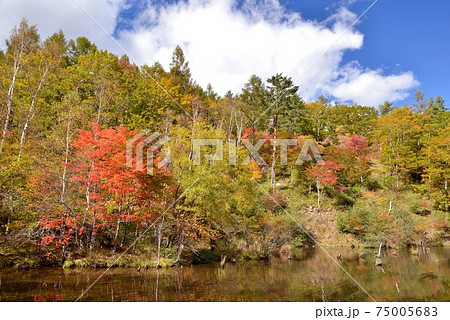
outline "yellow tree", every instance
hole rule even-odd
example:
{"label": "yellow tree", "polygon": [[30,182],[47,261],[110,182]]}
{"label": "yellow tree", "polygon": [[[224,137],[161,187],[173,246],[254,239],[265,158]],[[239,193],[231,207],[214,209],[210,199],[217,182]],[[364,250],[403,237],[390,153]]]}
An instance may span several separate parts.
{"label": "yellow tree", "polygon": [[449,190],[450,174],[450,125],[447,125],[447,127],[439,132],[438,135],[428,140],[426,147],[424,150],[424,154],[428,161],[423,177],[426,184],[429,187],[432,197],[435,201],[435,206],[440,209],[447,211],[450,209],[450,194]]}
{"label": "yellow tree", "polygon": [[419,123],[419,115],[415,113],[408,107],[403,107],[395,110],[387,115],[381,117],[376,121],[377,136],[381,145],[381,162],[386,165],[388,173],[396,178],[396,186],[399,187],[399,183],[401,179],[413,181],[420,181],[421,177],[420,151],[421,147],[420,141],[421,127]]}
{"label": "yellow tree", "polygon": [[[235,141],[228,142],[226,133],[216,129],[204,122],[198,121],[193,130],[179,126],[173,127],[170,132],[171,138],[165,147],[171,149],[171,162],[170,167],[174,178],[179,187],[175,195],[175,199],[185,190],[184,197],[178,202],[169,218],[172,222],[171,232],[172,238],[177,239],[180,254],[185,243],[191,241],[192,245],[207,240],[214,239],[231,230],[230,225],[236,225],[237,220],[253,214],[257,204],[257,199],[254,195],[254,185],[251,180],[253,174],[252,167],[245,165],[239,165],[239,161],[228,163],[235,151],[241,162],[244,158],[244,150],[237,147]],[[217,139],[213,141],[221,141],[218,146],[209,144],[199,146],[199,152],[191,152],[192,138],[199,139]]]}
{"label": "yellow tree", "polygon": [[93,113],[91,120],[101,124],[114,124],[114,112],[118,103],[117,94],[120,88],[119,81],[121,77],[122,69],[119,63],[118,57],[106,51],[90,51],[85,55],[79,56],[76,64],[69,68],[71,74],[73,87],[79,91],[83,100],[87,100],[91,104]]}
{"label": "yellow tree", "polygon": [[51,42],[46,42],[43,48],[31,54],[29,54],[27,58],[28,62],[25,68],[27,95],[25,101],[24,101],[27,106],[23,122],[22,129],[20,136],[20,144],[18,156],[20,160],[25,144],[30,125],[38,110],[39,104],[42,104],[40,100],[46,85],[50,78],[55,78],[56,68],[61,67],[62,61],[60,54],[60,48],[58,48]]}
{"label": "yellow tree", "polygon": [[324,115],[326,108],[323,101],[316,101],[309,103],[305,104],[305,107],[308,118],[309,118],[310,130],[314,137],[316,141],[322,141],[326,134],[326,124],[325,120]]}
{"label": "yellow tree", "polygon": [[1,156],[9,127],[11,115],[13,107],[13,102],[15,94],[15,90],[19,75],[19,73],[23,68],[26,61],[26,56],[31,53],[36,51],[40,45],[36,25],[29,26],[27,21],[24,18],[20,23],[18,27],[14,27],[9,38],[6,42],[7,46],[6,57],[7,66],[5,70],[9,78],[9,83],[6,96],[6,109],[0,144],[0,156]]}
{"label": "yellow tree", "polygon": [[183,116],[191,113],[192,95],[185,95],[181,93],[180,85],[175,85],[174,80],[170,75],[166,74],[162,68],[158,65],[151,67],[144,65],[141,69],[140,77],[137,81],[136,89],[133,93],[133,106],[131,118],[131,126],[138,128],[148,128],[161,129],[156,126],[160,124],[165,116],[170,113],[173,118],[179,115]]}

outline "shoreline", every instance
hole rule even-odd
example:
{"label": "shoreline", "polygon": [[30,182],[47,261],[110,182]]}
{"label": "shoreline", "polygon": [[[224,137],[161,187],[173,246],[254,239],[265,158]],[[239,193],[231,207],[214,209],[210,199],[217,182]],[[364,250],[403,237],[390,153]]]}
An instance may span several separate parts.
{"label": "shoreline", "polygon": [[[209,250],[200,250],[197,255],[192,252],[186,252],[182,260],[177,262],[174,258],[161,257],[159,266],[153,255],[146,256],[144,253],[128,254],[123,256],[116,262],[118,256],[109,256],[98,253],[93,253],[89,255],[72,257],[68,259],[63,263],[39,263],[37,257],[23,256],[6,256],[0,253],[0,269],[7,269],[24,270],[50,268],[61,268],[65,270],[78,269],[134,268],[143,269],[151,269],[170,268],[182,266],[191,266],[209,264],[220,264],[222,257],[226,256],[226,264],[231,263],[251,261],[269,261],[274,259],[300,261],[305,259],[305,254],[317,250],[321,249],[317,246],[293,247],[290,245],[285,245],[281,247],[273,250],[267,255],[262,252],[252,252],[252,254],[244,252],[236,253],[224,252],[220,252]],[[398,248],[384,247],[382,251],[395,255],[401,252],[409,251],[411,255],[419,255],[432,249],[443,248],[450,248],[448,242],[442,245],[436,246],[421,246],[411,245]],[[340,249],[362,256],[376,254],[377,248],[373,246],[334,246],[320,245],[325,249],[332,249],[335,251]]]}

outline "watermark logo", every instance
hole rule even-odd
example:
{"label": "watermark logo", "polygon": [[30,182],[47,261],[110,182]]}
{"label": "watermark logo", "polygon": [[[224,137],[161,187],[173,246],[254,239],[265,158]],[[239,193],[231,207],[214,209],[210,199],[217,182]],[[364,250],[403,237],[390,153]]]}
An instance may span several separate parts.
{"label": "watermark logo", "polygon": [[[138,133],[126,141],[126,165],[137,170],[141,170],[146,169],[147,174],[152,175],[154,174],[154,164],[155,154],[164,144],[170,140],[169,136],[164,136],[158,140],[157,139],[162,135],[159,133],[154,133],[149,136],[150,130],[145,130]],[[170,151],[164,159],[160,160],[156,165],[157,169],[160,169],[166,166],[170,160]],[[144,150],[146,150],[146,163],[144,168]],[[136,161],[133,167],[133,160],[134,152]]]}
{"label": "watermark logo", "polygon": [[[223,139],[192,139],[193,153],[193,165],[200,165],[201,159],[201,146],[211,146],[216,151],[213,153],[203,155],[207,161],[219,161],[223,160]],[[301,165],[305,162],[314,161],[320,165],[324,164],[324,161],[319,150],[314,140],[312,139],[305,139],[302,146],[299,154],[295,161],[295,165]],[[241,139],[240,141],[250,154],[239,164],[243,166],[248,165],[252,159],[261,166],[266,166],[268,165],[259,152],[259,151],[267,141],[266,139],[260,139],[253,145],[249,139]],[[294,147],[298,145],[297,139],[271,139],[270,144],[279,148],[279,165],[284,166],[288,165],[288,147]],[[237,144],[235,139],[228,139],[228,164],[235,166],[238,164],[237,150],[240,148]]]}
{"label": "watermark logo", "polygon": [[[245,166],[254,161],[261,166],[269,166],[258,151],[269,141],[271,145],[276,147],[279,151],[279,165],[284,166],[288,165],[288,157],[289,147],[295,147],[299,145],[297,139],[260,139],[254,144],[248,139],[241,139],[239,146],[236,139],[228,139],[228,164],[232,166],[240,165]],[[146,168],[148,174],[153,175],[155,163],[155,154],[166,143],[171,139],[167,136],[163,136],[159,133],[152,133],[151,135],[149,130],[144,130],[126,141],[126,156],[127,166],[138,170],[142,170]],[[203,158],[208,162],[224,160],[224,139],[191,139],[191,145],[192,155],[191,160],[193,165],[200,165]],[[322,156],[314,140],[312,139],[305,139],[302,145],[294,165],[301,165],[305,162],[315,162],[320,165],[324,163]],[[165,158],[157,162],[156,167],[159,169],[166,166],[171,161],[169,148]],[[249,153],[243,161],[238,162],[238,150],[244,146]],[[210,151],[202,154],[202,147],[210,147],[203,150],[207,149]],[[145,154],[146,163],[144,167],[144,156]]]}

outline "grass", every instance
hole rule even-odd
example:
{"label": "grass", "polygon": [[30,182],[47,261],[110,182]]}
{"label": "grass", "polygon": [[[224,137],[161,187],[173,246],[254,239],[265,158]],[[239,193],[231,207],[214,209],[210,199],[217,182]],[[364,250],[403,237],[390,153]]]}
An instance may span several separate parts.
{"label": "grass", "polygon": [[[131,254],[129,255],[125,255],[116,261],[117,257],[107,257],[96,255],[91,256],[79,259],[71,260],[66,260],[63,265],[63,269],[82,268],[107,268],[111,266],[114,267],[128,267],[139,268],[137,267],[146,268],[144,267],[153,268],[157,267],[157,259],[152,259],[143,255],[137,255]],[[166,268],[172,266],[175,260],[166,258],[161,258],[159,267]]]}

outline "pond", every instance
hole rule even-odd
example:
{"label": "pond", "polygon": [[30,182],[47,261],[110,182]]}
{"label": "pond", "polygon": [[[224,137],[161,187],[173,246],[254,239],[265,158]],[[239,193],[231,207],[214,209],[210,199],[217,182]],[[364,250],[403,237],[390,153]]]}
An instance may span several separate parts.
{"label": "pond", "polygon": [[[368,295],[328,256],[320,249],[295,249],[292,261],[285,258],[274,258],[269,261],[253,261],[233,263],[227,263],[223,269],[213,264],[160,269],[137,270],[133,268],[111,268],[79,301],[371,301]],[[340,254],[342,267],[377,301],[450,301],[450,248],[420,248],[413,252],[409,250],[395,251],[384,250],[382,254],[383,268],[375,266],[375,249],[365,250],[366,256],[360,258],[360,252],[347,248],[326,248],[333,258]],[[60,268],[43,268],[23,271],[12,269],[0,269],[0,301],[74,301],[107,269],[78,269],[64,270]]]}

